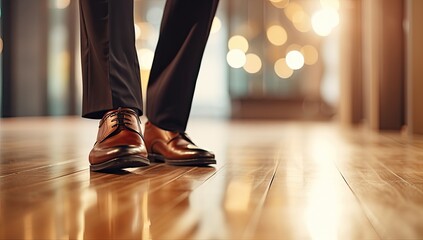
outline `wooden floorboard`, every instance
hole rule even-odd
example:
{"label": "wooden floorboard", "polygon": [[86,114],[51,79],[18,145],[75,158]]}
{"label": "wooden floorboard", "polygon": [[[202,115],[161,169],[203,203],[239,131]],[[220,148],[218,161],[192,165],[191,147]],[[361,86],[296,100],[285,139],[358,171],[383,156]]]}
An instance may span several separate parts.
{"label": "wooden floorboard", "polygon": [[274,175],[277,163],[272,161],[261,163],[257,160],[257,164],[251,165],[227,165],[187,196],[187,198],[170,211],[166,217],[157,220],[157,227],[152,229],[152,234],[161,236],[165,239],[246,239],[250,238],[251,233],[250,229],[254,229],[256,224],[257,213],[260,213],[261,209]]}
{"label": "wooden floorboard", "polygon": [[405,139],[401,140],[400,136],[392,138],[390,133],[386,136],[382,134],[376,135],[363,132],[354,136],[364,140],[360,142],[356,141],[346,142],[343,153],[349,153],[344,160],[338,162],[340,171],[359,200],[370,221],[383,239],[418,239],[423,237],[423,222],[419,216],[423,216],[423,186],[422,182],[423,172],[423,161],[421,157],[422,152],[421,148],[415,147]]}
{"label": "wooden floorboard", "polygon": [[340,156],[334,142],[338,140],[336,134],[336,127],[321,126],[317,128],[299,130],[291,136],[289,146],[281,145],[278,157],[279,167],[265,203],[258,227],[255,232],[254,239],[379,239],[378,235],[369,221],[357,200],[342,177],[335,164]]}
{"label": "wooden floorboard", "polygon": [[73,118],[19,118],[15,119],[3,119],[0,123],[0,159],[1,163],[0,170],[0,176],[8,175],[26,171],[31,171],[37,168],[60,164],[65,161],[73,160],[77,161],[85,158],[93,144],[93,136],[95,136],[97,129],[97,125],[96,121],[80,120]]}
{"label": "wooden floorboard", "polygon": [[353,129],[342,129],[334,123],[311,122],[239,121],[193,119],[188,128],[191,137],[200,145],[214,150],[219,164],[209,167],[177,167],[154,163],[148,167],[127,169],[113,174],[90,172],[87,157],[96,135],[97,122],[70,117],[66,118],[24,118],[0,120],[0,239],[423,239],[423,137],[410,138],[398,133],[375,133],[361,128]]}

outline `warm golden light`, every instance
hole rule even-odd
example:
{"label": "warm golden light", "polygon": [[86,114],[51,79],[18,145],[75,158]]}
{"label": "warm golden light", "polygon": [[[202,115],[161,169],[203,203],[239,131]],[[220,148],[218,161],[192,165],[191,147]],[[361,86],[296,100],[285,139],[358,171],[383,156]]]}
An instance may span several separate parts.
{"label": "warm golden light", "polygon": [[311,21],[309,16],[306,12],[302,11],[297,11],[292,17],[292,22],[294,26],[298,31],[303,32],[307,32],[311,30]]}
{"label": "warm golden light", "polygon": [[316,48],[314,46],[310,45],[305,45],[305,46],[301,48],[301,53],[303,54],[304,58],[304,63],[308,65],[312,65],[316,63],[318,59],[318,52]]}
{"label": "warm golden light", "polygon": [[274,66],[275,73],[281,78],[285,79],[291,77],[293,73],[293,70],[290,68],[288,66],[286,62],[285,58],[283,58],[278,60],[277,60]]}
{"label": "warm golden light", "polygon": [[300,51],[302,47],[300,45],[296,44],[292,44],[288,46],[286,50],[286,54],[287,53],[294,50]]}
{"label": "warm golden light", "polygon": [[0,54],[2,54],[3,48],[3,41],[1,37],[0,39]]}
{"label": "warm golden light", "polygon": [[144,48],[139,50],[138,49],[137,53],[141,70],[150,70],[151,68],[154,57],[154,53],[153,51],[149,49]]}
{"label": "warm golden light", "polygon": [[143,193],[142,198],[142,221],[143,225],[142,230],[142,238],[140,239],[153,239],[151,232],[151,222],[149,212],[149,192],[147,191]]}
{"label": "warm golden light", "polygon": [[239,49],[246,53],[249,47],[249,46],[248,42],[246,38],[240,35],[236,35],[232,37],[231,37],[228,42],[228,47],[230,50]]}
{"label": "warm golden light", "polygon": [[311,197],[307,200],[307,206],[305,210],[305,216],[307,229],[310,235],[311,239],[322,240],[335,240],[339,237],[338,233],[341,216],[339,216],[340,208],[339,204],[342,200],[339,199],[338,187],[336,183],[336,178],[332,171],[324,170],[322,172],[327,174],[329,176],[318,176],[317,180],[312,183],[308,193]]}
{"label": "warm golden light", "polygon": [[[152,35],[155,33],[155,29],[154,28],[150,23],[146,22],[139,22],[135,25],[138,26],[139,34],[140,34],[138,38],[137,39],[139,38],[143,40],[147,40]],[[136,35],[137,37],[137,27],[135,27]]]}
{"label": "warm golden light", "polygon": [[243,66],[246,72],[247,71],[249,73],[256,73],[260,71],[262,66],[262,62],[260,58],[260,57],[255,54],[250,53],[246,55],[246,62],[244,66]]}
{"label": "warm golden light", "polygon": [[252,181],[253,180],[245,178],[247,179],[243,179],[230,181],[227,188],[227,192],[224,204],[224,206],[227,211],[234,212],[240,212],[247,211],[248,209],[249,204],[251,196],[252,188]]}
{"label": "warm golden light", "polygon": [[211,28],[210,33],[212,34],[216,33],[220,30],[222,25],[221,21],[218,17],[214,17]]}
{"label": "warm golden light", "polygon": [[304,65],[304,57],[301,52],[297,51],[298,50],[294,50],[289,52],[288,53],[286,56],[286,62],[289,68],[296,70],[301,69]]}
{"label": "warm golden light", "polygon": [[298,12],[304,11],[301,5],[295,2],[291,2],[287,5],[288,6],[284,8],[284,12],[286,16],[289,20],[293,21],[293,16]]}
{"label": "warm golden light", "polygon": [[56,8],[59,9],[63,9],[67,8],[70,4],[70,0],[56,0],[55,3]]}
{"label": "warm golden light", "polygon": [[242,50],[238,49],[231,49],[227,54],[227,61],[230,66],[234,68],[239,68],[243,67],[246,62],[246,56],[244,52]]}
{"label": "warm golden light", "polygon": [[320,0],[320,3],[323,8],[331,8],[335,10],[339,10],[339,0]]}
{"label": "warm golden light", "polygon": [[273,25],[267,29],[267,37],[270,42],[274,45],[276,46],[280,46],[284,44],[287,40],[287,35],[286,31],[282,26],[278,25]]}
{"label": "warm golden light", "polygon": [[287,5],[288,7],[289,1],[290,0],[269,0],[275,7],[280,8],[281,8],[281,9],[286,7]]}
{"label": "warm golden light", "polygon": [[325,9],[320,10],[313,14],[312,19],[312,25],[313,29],[316,33],[317,34],[321,36],[327,36],[331,33],[332,29],[338,25],[339,23],[339,15],[337,11],[333,9],[329,8],[325,8]]}

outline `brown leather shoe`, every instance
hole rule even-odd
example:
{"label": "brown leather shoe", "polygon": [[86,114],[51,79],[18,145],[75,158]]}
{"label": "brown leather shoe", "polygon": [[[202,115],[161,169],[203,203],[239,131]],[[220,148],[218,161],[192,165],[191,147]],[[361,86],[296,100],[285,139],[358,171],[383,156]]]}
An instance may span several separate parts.
{"label": "brown leather shoe", "polygon": [[202,166],[216,163],[215,156],[214,154],[206,150],[197,147],[187,135],[186,133],[181,133],[164,130],[148,122],[145,125],[144,133],[147,150],[149,154],[149,158],[151,161],[164,162],[171,165],[188,166]]}
{"label": "brown leather shoe", "polygon": [[89,155],[90,169],[93,171],[115,170],[124,168],[145,166],[149,165],[148,154],[142,137],[139,117],[132,109],[126,108],[118,108],[120,109],[109,111],[104,115],[99,124],[99,128],[96,142]]}

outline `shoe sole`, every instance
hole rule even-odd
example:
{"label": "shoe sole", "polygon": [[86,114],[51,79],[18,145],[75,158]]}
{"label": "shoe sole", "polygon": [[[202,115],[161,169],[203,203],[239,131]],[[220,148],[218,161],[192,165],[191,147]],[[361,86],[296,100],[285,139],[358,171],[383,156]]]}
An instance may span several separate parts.
{"label": "shoe sole", "polygon": [[157,154],[153,154],[149,153],[148,157],[151,162],[161,163],[165,163],[170,165],[179,166],[207,166],[212,164],[216,164],[216,160],[213,158],[204,158],[184,159],[168,159],[164,158],[164,156]]}
{"label": "shoe sole", "polygon": [[150,165],[149,159],[138,156],[121,156],[123,157],[118,157],[102,163],[90,165],[90,170],[93,171],[110,171],[119,170],[125,168],[141,167]]}

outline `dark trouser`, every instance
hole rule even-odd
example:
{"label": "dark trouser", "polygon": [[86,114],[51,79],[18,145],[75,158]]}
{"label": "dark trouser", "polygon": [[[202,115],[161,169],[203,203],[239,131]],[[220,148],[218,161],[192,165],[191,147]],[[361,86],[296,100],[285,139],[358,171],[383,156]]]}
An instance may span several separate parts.
{"label": "dark trouser", "polygon": [[[129,107],[138,110],[141,115],[143,111],[139,67],[135,46],[133,7],[133,0],[80,0],[81,38],[82,69],[83,77],[83,117],[100,119],[106,111],[120,107]],[[160,30],[160,34],[150,75],[147,91],[147,118],[154,124],[164,129],[183,132],[186,127],[189,115],[196,82],[204,50],[219,0],[167,0]]]}

